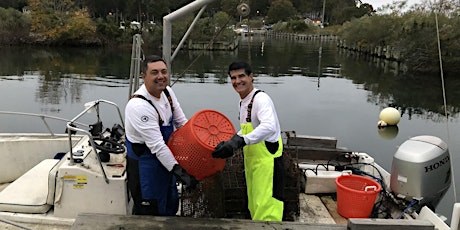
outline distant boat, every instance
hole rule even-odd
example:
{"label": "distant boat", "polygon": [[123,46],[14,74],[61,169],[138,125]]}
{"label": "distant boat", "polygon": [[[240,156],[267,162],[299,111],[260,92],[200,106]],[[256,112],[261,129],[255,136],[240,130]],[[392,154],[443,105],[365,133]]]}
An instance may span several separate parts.
{"label": "distant boat", "polygon": [[294,66],[290,68],[289,71],[291,73],[296,74],[300,74],[302,73],[302,69],[299,67]]}
{"label": "distant boat", "polygon": [[342,77],[342,70],[340,66],[329,66],[324,68],[323,67],[323,72],[321,74],[322,76],[327,77]]}

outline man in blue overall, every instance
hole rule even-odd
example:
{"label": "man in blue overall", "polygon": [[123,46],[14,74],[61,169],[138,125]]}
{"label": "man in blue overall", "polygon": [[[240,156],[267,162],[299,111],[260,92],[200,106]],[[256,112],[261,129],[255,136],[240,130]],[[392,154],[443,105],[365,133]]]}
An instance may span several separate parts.
{"label": "man in blue overall", "polygon": [[141,67],[144,83],[135,93],[126,105],[125,112],[125,128],[126,138],[128,187],[134,202],[133,215],[147,215],[174,216],[178,210],[179,200],[176,182],[176,178],[189,187],[193,187],[199,182],[185,171],[177,162],[167,144],[169,138],[175,128],[180,128],[188,121],[185,116],[174,92],[169,86],[169,74],[166,64],[163,59],[155,55],[145,57]]}
{"label": "man in blue overall", "polygon": [[269,96],[264,92],[255,88],[253,84],[254,78],[250,65],[245,62],[235,62],[229,65],[228,73],[233,87],[240,97],[239,119],[241,128],[230,140],[219,143],[211,155],[216,158],[224,158],[231,157],[236,149],[243,148],[244,159],[245,177],[247,185],[248,207],[252,220],[275,221],[282,221],[284,206],[283,197],[283,193],[285,177],[285,171],[282,152],[283,148],[280,126],[274,104]]}

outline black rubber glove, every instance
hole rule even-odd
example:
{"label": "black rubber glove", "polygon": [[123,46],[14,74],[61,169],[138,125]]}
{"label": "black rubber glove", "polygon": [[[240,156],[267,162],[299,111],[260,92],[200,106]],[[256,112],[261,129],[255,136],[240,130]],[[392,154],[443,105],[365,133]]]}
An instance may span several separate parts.
{"label": "black rubber glove", "polygon": [[172,170],[172,171],[176,178],[189,188],[192,189],[194,189],[198,183],[198,180],[193,176],[187,173],[185,169],[180,166],[181,165],[175,164]]}
{"label": "black rubber glove", "polygon": [[235,150],[239,149],[245,146],[246,144],[243,137],[240,136],[236,134],[229,140],[224,142],[219,143],[216,147],[214,151],[212,153],[212,157],[217,158],[227,158],[233,156]]}

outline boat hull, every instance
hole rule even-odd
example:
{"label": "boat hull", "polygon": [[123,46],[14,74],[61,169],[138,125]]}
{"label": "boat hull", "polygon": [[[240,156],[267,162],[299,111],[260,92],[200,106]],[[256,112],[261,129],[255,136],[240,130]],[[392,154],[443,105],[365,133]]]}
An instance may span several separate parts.
{"label": "boat hull", "polygon": [[[69,138],[67,134],[56,135],[35,133],[35,134],[26,133],[20,134],[22,133],[4,133],[0,135],[0,160],[0,183],[8,183],[14,181],[26,172],[45,159],[53,159],[57,153],[65,153],[69,151]],[[79,138],[73,138],[76,142]]]}

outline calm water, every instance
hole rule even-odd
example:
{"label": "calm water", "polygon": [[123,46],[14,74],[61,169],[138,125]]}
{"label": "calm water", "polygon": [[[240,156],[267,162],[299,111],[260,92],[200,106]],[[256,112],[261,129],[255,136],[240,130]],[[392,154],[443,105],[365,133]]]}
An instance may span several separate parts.
{"label": "calm water", "polygon": [[[398,146],[411,137],[421,135],[435,135],[448,143],[454,165],[458,165],[460,145],[459,111],[460,105],[460,91],[456,90],[460,80],[445,79],[448,112],[451,116],[447,122],[444,113],[441,80],[439,76],[413,76],[396,74],[390,64],[378,60],[368,59],[337,50],[334,41],[287,41],[264,38],[246,38],[241,41],[239,49],[235,51],[216,52],[200,51],[182,52],[173,63],[173,87],[188,117],[203,109],[213,109],[224,113],[237,126],[238,95],[233,91],[226,74],[226,68],[231,61],[238,59],[250,60],[257,75],[255,82],[257,87],[270,94],[275,103],[283,130],[294,130],[299,134],[337,137],[339,146],[355,151],[366,152],[373,156],[378,164],[390,171],[392,158]],[[15,48],[0,48],[0,82],[1,110],[40,113],[67,118],[72,118],[82,110],[85,102],[102,98],[117,103],[123,111],[128,97],[128,84],[131,49],[68,49],[28,49]],[[45,126],[13,116],[13,121],[0,120],[0,132],[45,131]],[[380,110],[390,105],[394,106],[402,112],[401,120],[396,129],[377,130]],[[455,190],[452,185],[436,210],[450,219]],[[341,66],[341,77],[324,77],[325,68]],[[460,174],[454,167],[455,179],[459,183]],[[62,124],[51,124],[59,130],[64,131]],[[161,52],[143,50],[148,54]],[[104,124],[110,128],[113,123]],[[112,123],[115,116],[112,111]]]}

